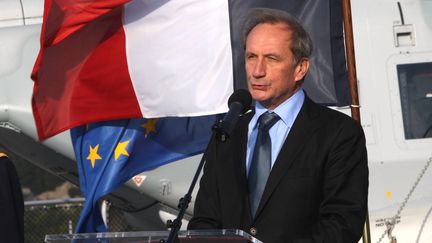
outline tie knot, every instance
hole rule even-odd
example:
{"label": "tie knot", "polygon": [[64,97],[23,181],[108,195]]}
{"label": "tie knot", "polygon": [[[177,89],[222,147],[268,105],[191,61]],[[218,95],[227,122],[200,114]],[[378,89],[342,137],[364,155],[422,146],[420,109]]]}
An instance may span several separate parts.
{"label": "tie knot", "polygon": [[276,113],[267,111],[260,116],[258,120],[258,129],[265,130],[269,130],[280,118]]}

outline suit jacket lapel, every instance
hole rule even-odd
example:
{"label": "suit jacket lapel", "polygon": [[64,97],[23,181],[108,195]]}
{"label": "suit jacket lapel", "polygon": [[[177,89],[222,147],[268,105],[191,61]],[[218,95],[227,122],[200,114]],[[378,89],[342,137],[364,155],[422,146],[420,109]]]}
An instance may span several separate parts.
{"label": "suit jacket lapel", "polygon": [[259,207],[258,207],[255,219],[257,219],[264,206],[286,172],[292,165],[298,153],[309,139],[319,125],[318,113],[314,106],[316,106],[306,95],[304,103],[293,125],[287,138],[283,145],[272,169],[267,182]]}
{"label": "suit jacket lapel", "polygon": [[[248,131],[248,126],[249,122],[253,116],[253,112],[244,115],[239,121],[238,127],[239,131],[238,136],[233,137],[231,142],[233,142],[235,147],[239,148],[238,152],[234,152],[233,159],[234,157],[234,164],[236,165],[235,172],[237,177],[241,183],[241,188],[245,188],[244,186],[245,184],[247,189],[246,165],[245,165],[247,145]],[[243,190],[246,192],[248,190]]]}
{"label": "suit jacket lapel", "polygon": [[232,151],[235,153],[233,154],[235,169],[234,167],[236,179],[238,183],[236,184],[239,186],[238,190],[242,199],[243,199],[243,204],[245,208],[245,212],[247,212],[247,216],[245,215],[247,222],[251,222],[252,218],[250,211],[249,199],[249,195],[246,171],[246,154],[247,150],[248,130],[248,125],[250,121],[254,114],[254,111],[246,114],[241,117],[238,122],[238,131],[232,138],[233,147],[240,149],[237,151]]}

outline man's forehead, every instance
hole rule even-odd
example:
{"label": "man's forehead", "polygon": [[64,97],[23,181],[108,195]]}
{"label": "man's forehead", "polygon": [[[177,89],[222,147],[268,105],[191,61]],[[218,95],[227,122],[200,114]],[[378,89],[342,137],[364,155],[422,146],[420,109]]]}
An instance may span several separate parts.
{"label": "man's forehead", "polygon": [[268,47],[271,49],[272,45],[276,45],[282,42],[290,43],[292,35],[292,30],[285,24],[261,24],[256,26],[255,26],[249,34],[246,40],[246,49],[252,45],[256,45],[260,47],[260,48],[264,47]]}

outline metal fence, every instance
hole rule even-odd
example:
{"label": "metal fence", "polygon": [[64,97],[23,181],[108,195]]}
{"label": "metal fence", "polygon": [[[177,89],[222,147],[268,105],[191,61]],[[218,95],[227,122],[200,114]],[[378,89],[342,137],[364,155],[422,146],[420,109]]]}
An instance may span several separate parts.
{"label": "metal fence", "polygon": [[[75,198],[73,199],[54,200],[44,201],[29,201],[25,202],[24,226],[25,242],[28,243],[39,243],[44,242],[45,236],[47,234],[69,234],[73,233],[84,203],[84,198]],[[108,207],[106,211],[107,211],[108,226],[111,232],[128,231],[130,228],[125,219],[121,210],[113,207]]]}

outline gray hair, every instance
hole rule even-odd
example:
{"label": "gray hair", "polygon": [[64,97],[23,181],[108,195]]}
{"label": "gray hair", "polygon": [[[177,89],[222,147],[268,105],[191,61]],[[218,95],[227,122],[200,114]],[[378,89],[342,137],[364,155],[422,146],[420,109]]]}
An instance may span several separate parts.
{"label": "gray hair", "polygon": [[303,58],[309,58],[312,52],[313,46],[311,38],[307,32],[295,17],[284,11],[274,9],[264,8],[253,8],[249,13],[246,19],[245,23],[243,27],[243,44],[246,48],[246,40],[249,34],[253,28],[260,24],[268,23],[269,24],[273,24],[282,23],[287,25],[291,29],[292,33],[292,39],[290,48],[294,56],[294,64],[297,65],[299,61]]}

